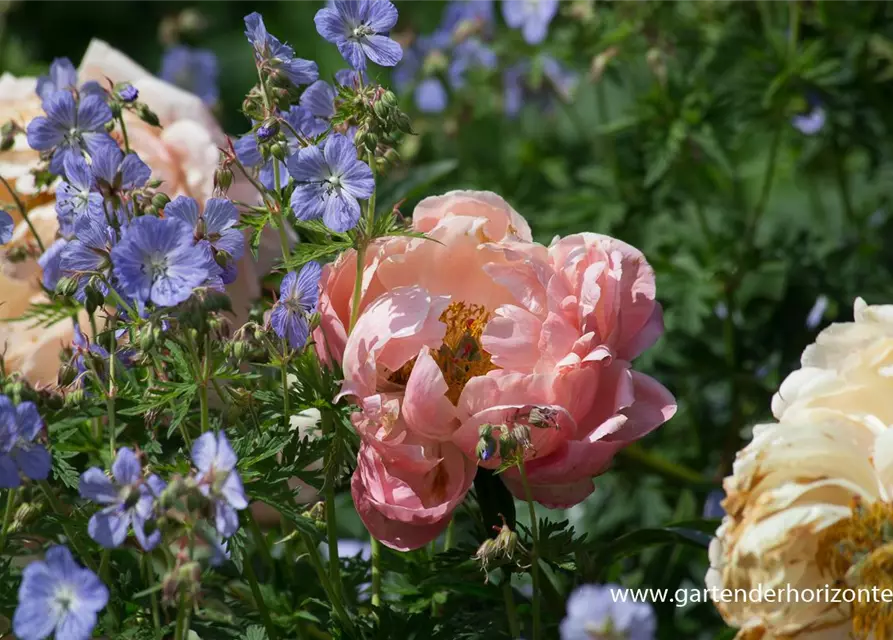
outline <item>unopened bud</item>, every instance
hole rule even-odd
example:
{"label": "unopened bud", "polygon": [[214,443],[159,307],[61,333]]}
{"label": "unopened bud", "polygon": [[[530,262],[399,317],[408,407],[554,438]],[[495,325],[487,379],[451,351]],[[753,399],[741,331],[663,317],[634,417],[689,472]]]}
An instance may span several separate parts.
{"label": "unopened bud", "polygon": [[247,355],[250,351],[250,344],[245,341],[238,340],[232,343],[232,348],[234,357],[239,360],[243,360]]}
{"label": "unopened bud", "polygon": [[113,119],[105,123],[104,127],[106,131],[106,132],[110,133],[114,130],[116,125],[116,121]]}
{"label": "unopened bud", "polygon": [[153,206],[159,209],[163,209],[171,200],[167,194],[159,192],[153,196],[151,201]]}
{"label": "unopened bud", "polygon": [[142,120],[151,126],[158,127],[160,126],[160,122],[156,114],[152,111],[149,108],[145,103],[139,103],[136,109],[137,113],[141,120]]}
{"label": "unopened bud", "polygon": [[65,296],[72,296],[77,291],[78,283],[76,279],[63,276],[57,282],[55,292]]}
{"label": "unopened bud", "polygon": [[41,511],[41,505],[35,503],[23,502],[16,510],[11,527],[12,531],[21,531],[39,515]]}
{"label": "unopened bud", "polygon": [[283,141],[272,144],[270,149],[271,155],[278,160],[284,162],[287,158],[289,154],[289,151],[287,143]]}
{"label": "unopened bud", "polygon": [[66,387],[73,383],[77,375],[77,369],[69,363],[65,363],[60,368],[58,375],[58,382],[61,387]]}
{"label": "unopened bud", "polygon": [[261,142],[266,142],[272,139],[279,131],[279,122],[274,118],[270,118],[258,127],[256,134],[257,139]]}
{"label": "unopened bud", "polygon": [[388,90],[383,93],[380,99],[381,102],[389,107],[395,107],[397,104],[397,97],[392,91]]}
{"label": "unopened bud", "polygon": [[364,141],[364,146],[368,151],[373,152],[376,150],[379,140],[378,136],[375,134],[370,132],[365,135]]}
{"label": "unopened bud", "polygon": [[156,344],[156,339],[154,329],[151,325],[147,325],[141,328],[139,345],[142,352],[148,351]]}
{"label": "unopened bud", "polygon": [[254,120],[260,120],[263,116],[263,110],[259,102],[255,97],[249,96],[243,101],[242,108],[243,113],[248,117]]}
{"label": "unopened bud", "polygon": [[124,103],[132,103],[138,98],[139,92],[132,84],[125,84],[117,89],[117,95]]}
{"label": "unopened bud", "polygon": [[407,114],[400,112],[395,118],[395,122],[398,130],[404,133],[408,134],[412,134],[413,132],[411,124],[411,120]]}
{"label": "unopened bud", "polygon": [[373,110],[376,116],[382,120],[386,120],[390,112],[390,108],[385,103],[378,99],[373,105]]}
{"label": "unopened bud", "polygon": [[85,307],[90,314],[94,313],[96,309],[103,305],[104,301],[104,295],[94,281],[95,275],[85,288]]}
{"label": "unopened bud", "polygon": [[496,450],[496,443],[490,438],[481,438],[476,447],[476,454],[479,459],[483,461],[487,461],[492,458]]}
{"label": "unopened bud", "polygon": [[214,187],[225,194],[231,186],[234,178],[232,170],[228,167],[220,167],[215,171],[214,178]]}

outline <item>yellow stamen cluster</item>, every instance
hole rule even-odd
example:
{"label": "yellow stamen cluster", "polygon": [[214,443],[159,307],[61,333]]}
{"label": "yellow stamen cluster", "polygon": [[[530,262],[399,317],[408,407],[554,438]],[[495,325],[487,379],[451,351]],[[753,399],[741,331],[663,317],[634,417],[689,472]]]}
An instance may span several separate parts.
{"label": "yellow stamen cluster", "polygon": [[[481,343],[481,336],[491,314],[482,305],[468,304],[460,301],[451,303],[438,319],[447,325],[443,343],[433,357],[441,370],[449,389],[445,395],[455,406],[464,387],[472,377],[483,375],[497,368],[491,361],[490,354],[483,350]],[[414,359],[409,361],[389,376],[391,382],[405,385],[415,363]]]}
{"label": "yellow stamen cluster", "polygon": [[866,505],[856,496],[851,504],[852,516],[833,525],[823,532],[818,541],[816,559],[819,569],[841,583],[856,590],[858,596],[851,605],[854,637],[861,639],[872,637],[876,640],[893,640],[893,603],[886,603],[880,598],[868,597],[868,593],[875,587],[878,592],[887,589],[893,589],[893,504],[877,501]]}

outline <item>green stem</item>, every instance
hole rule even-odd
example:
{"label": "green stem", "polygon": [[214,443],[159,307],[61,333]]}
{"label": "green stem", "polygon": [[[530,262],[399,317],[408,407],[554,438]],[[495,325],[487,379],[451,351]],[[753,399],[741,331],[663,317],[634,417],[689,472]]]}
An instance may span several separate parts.
{"label": "green stem", "polygon": [[349,331],[352,331],[358,318],[360,308],[362,293],[362,286],[366,248],[366,242],[364,238],[360,238],[357,250],[357,264],[355,280],[350,317]]}
{"label": "green stem", "polygon": [[124,148],[125,153],[130,153],[131,149],[129,144],[129,140],[126,125],[124,121],[123,112],[118,119],[120,126],[123,138]]}
{"label": "green stem", "polygon": [[[280,368],[281,378],[281,382],[283,393],[283,416],[285,424],[285,428],[288,429],[290,425],[290,401],[289,394],[288,371],[288,361],[284,356]],[[282,343],[285,350],[288,350],[287,342],[283,339]]]}
{"label": "green stem", "polygon": [[1,556],[6,547],[6,543],[9,531],[9,527],[15,512],[15,502],[17,497],[18,491],[17,489],[11,489],[8,491],[2,524],[2,528],[0,528],[0,556]]}
{"label": "green stem", "polygon": [[450,522],[447,528],[444,544],[443,551],[445,552],[449,551],[452,547],[455,541],[455,518],[451,518]]}
{"label": "green stem", "polygon": [[5,178],[0,174],[0,179],[13,198],[24,220],[29,228],[37,243],[41,253],[45,252],[45,247],[35,228],[29,218],[28,213],[23,203],[16,192]]}
{"label": "green stem", "polygon": [[269,640],[277,640],[278,634],[262,595],[255,571],[250,558],[245,558],[243,564],[252,594],[262,619],[263,625],[267,632]]}
{"label": "green stem", "polygon": [[[327,540],[329,549],[329,576],[335,593],[338,598],[342,598],[343,590],[340,569],[340,559],[338,546],[337,521],[335,498],[335,471],[326,474],[324,492],[326,519]],[[334,429],[331,412],[327,410],[322,413],[322,425],[324,434],[333,433]]]}
{"label": "green stem", "polygon": [[[150,591],[150,598],[153,626],[155,630],[155,636],[156,640],[161,636],[161,622],[159,605],[156,591]],[[150,586],[154,579],[151,563],[150,555],[146,552],[142,557],[142,565],[145,583]]]}
{"label": "green stem", "polygon": [[255,539],[255,543],[259,551],[266,566],[272,569],[276,567],[273,559],[267,546],[265,538],[259,526],[250,509],[247,509],[242,512],[247,521],[252,534]]}
{"label": "green stem", "polygon": [[201,369],[201,382],[199,388],[201,419],[201,432],[204,433],[210,431],[210,422],[208,392],[208,384],[211,377],[210,368],[211,357],[210,350],[210,334],[206,334],[204,344],[204,350],[203,357],[200,363]]}
{"label": "green stem", "polygon": [[521,638],[521,632],[511,584],[510,573],[506,570],[502,583],[502,590],[505,604],[506,612],[511,638],[516,639]]}
{"label": "green stem", "polygon": [[381,543],[372,536],[371,541],[371,603],[373,607],[381,607],[381,602],[382,581],[380,563]]}
{"label": "green stem", "polygon": [[532,640],[538,640],[541,636],[540,603],[541,597],[538,552],[538,526],[532,493],[526,472],[523,457],[518,462],[519,473],[524,490],[529,512],[531,537],[532,538],[530,551],[531,571],[533,590],[531,601],[533,619]]}
{"label": "green stem", "polygon": [[62,527],[67,539],[74,548],[84,565],[92,571],[98,574],[98,568],[96,564],[83,546],[79,538],[75,536],[69,525],[69,514],[65,513],[62,503],[58,499],[52,491],[52,489],[46,480],[41,480],[37,482],[46,497],[51,508],[59,518]]}
{"label": "green stem", "polygon": [[186,640],[186,634],[188,630],[190,613],[191,606],[187,606],[186,590],[185,586],[181,586],[180,599],[179,598],[178,614],[176,622],[175,636],[175,640]]}
{"label": "green stem", "polygon": [[748,223],[743,246],[744,250],[749,252],[754,244],[758,224],[767,207],[771,193],[783,131],[783,127],[779,124],[775,129],[771,143],[767,165],[759,198]]}
{"label": "green stem", "polygon": [[[115,398],[116,393],[115,380],[115,365],[116,359],[115,350],[115,346],[113,343],[109,360],[109,387],[106,396],[106,406],[108,417],[108,426],[111,455],[114,460],[116,453],[116,421]],[[112,340],[115,340],[115,326],[113,321],[112,328]]]}
{"label": "green stem", "polygon": [[322,562],[317,546],[310,535],[302,532],[300,535],[305,545],[310,562],[316,572],[321,584],[345,630],[347,630],[351,636],[356,637],[356,629],[353,622],[344,608],[340,598],[334,595],[333,588]]}

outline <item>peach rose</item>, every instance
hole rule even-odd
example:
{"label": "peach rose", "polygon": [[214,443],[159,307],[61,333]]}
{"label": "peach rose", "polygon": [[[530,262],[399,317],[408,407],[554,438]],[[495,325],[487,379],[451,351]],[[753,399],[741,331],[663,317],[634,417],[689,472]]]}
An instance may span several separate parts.
{"label": "peach rose", "polygon": [[[454,192],[419,203],[412,226],[431,239],[396,237],[377,242],[367,250],[357,325],[348,337],[357,255],[349,251],[324,270],[320,303],[321,323],[314,336],[320,356],[340,362],[345,376],[342,391],[361,407],[352,419],[361,437],[360,468],[351,485],[357,510],[372,533],[394,548],[417,548],[437,536],[473,482],[481,425],[488,424],[505,431],[519,425],[530,426],[531,444],[524,453],[535,499],[549,506],[577,504],[593,490],[592,477],[604,470],[617,450],[665,422],[676,411],[673,398],[658,382],[631,370],[630,360],[653,343],[663,330],[659,305],[654,298],[654,276],[640,252],[616,240],[590,233],[569,237],[547,248],[532,241],[528,224],[504,200],[492,193]],[[517,476],[508,471],[502,476],[515,495],[524,495]],[[480,465],[494,468],[500,465],[498,452]]]}
{"label": "peach rose", "polygon": [[[161,190],[171,196],[188,195],[203,203],[213,193],[213,177],[225,136],[209,110],[200,98],[158,79],[124,55],[100,40],[92,40],[84,56],[79,71],[79,82],[94,80],[107,87],[107,79],[130,82],[140,91],[139,98],[158,115],[162,128],[151,127],[127,111],[125,117],[130,145],[151,168],[153,177],[164,181]],[[22,322],[0,323],[0,350],[5,345],[7,370],[19,371],[33,383],[51,384],[55,382],[60,348],[71,343],[72,327],[64,322],[50,331]],[[0,204],[10,212],[18,223],[10,248],[26,249],[32,258],[22,262],[12,263],[0,254],[0,320],[19,317],[31,302],[47,301],[39,283],[41,270],[36,261],[39,251],[32,233],[22,220],[13,196],[0,187]],[[39,164],[39,155],[28,147],[23,134],[16,138],[13,149],[0,154],[0,170],[28,210],[30,218],[46,248],[52,244],[58,228],[52,190],[36,193],[30,171]],[[260,295],[259,276],[271,269],[273,257],[278,254],[278,237],[274,233],[263,236],[261,264],[254,263],[248,251],[238,263],[238,279],[227,287],[238,322],[244,322],[251,304]],[[29,121],[42,113],[34,78],[17,78],[5,73],[0,79],[0,122],[15,120],[24,129]],[[243,201],[252,201],[256,197],[249,184],[237,182],[230,191],[230,196]]]}

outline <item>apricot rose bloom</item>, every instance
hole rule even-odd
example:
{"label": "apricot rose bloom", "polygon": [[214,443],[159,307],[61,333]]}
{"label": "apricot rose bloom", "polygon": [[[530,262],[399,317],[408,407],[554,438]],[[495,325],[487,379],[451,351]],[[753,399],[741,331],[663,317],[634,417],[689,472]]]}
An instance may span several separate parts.
{"label": "apricot rose bloom", "polygon": [[[724,480],[726,514],[710,549],[711,568],[705,582],[716,589],[785,589],[821,591],[827,585],[836,587],[892,589],[893,583],[890,523],[893,519],[893,434],[889,398],[893,396],[893,306],[868,306],[860,299],[855,302],[855,322],[831,325],[803,352],[803,367],[786,378],[772,404],[778,422],[754,427],[752,442],[738,453],[731,476]],[[893,626],[893,616],[882,599],[866,597],[853,603],[832,602],[826,597],[813,597],[811,602],[790,600],[717,602],[717,606],[728,624],[739,627],[739,640],[778,639],[832,640],[854,637],[887,638]]]}
{"label": "apricot rose bloom", "polygon": [[[130,144],[151,169],[153,178],[165,181],[160,189],[171,196],[186,195],[203,202],[212,195],[214,174],[219,156],[218,147],[225,143],[224,135],[210,111],[200,98],[155,77],[123,54],[100,40],[92,40],[79,67],[79,82],[94,80],[107,87],[107,80],[129,82],[139,89],[139,98],[158,115],[162,128],[151,127],[129,112],[124,112]],[[34,326],[28,321],[0,322],[0,353],[5,353],[6,370],[21,372],[31,383],[52,384],[56,382],[61,348],[71,344],[73,330],[71,322],[58,323],[49,328]],[[22,219],[13,197],[0,184],[0,205],[12,215],[17,224],[12,242],[3,249],[28,250],[31,257],[23,262],[7,262],[4,251],[0,256],[0,321],[20,317],[31,302],[45,302],[47,298],[40,286],[41,271],[36,259],[38,251],[35,239]],[[13,148],[0,154],[0,174],[9,182],[24,205],[45,247],[52,245],[58,227],[53,189],[36,192],[30,171],[39,165],[39,154],[28,147],[25,136],[17,135]],[[0,122],[15,121],[24,129],[32,118],[42,114],[35,78],[17,78],[5,73],[0,79]],[[238,321],[245,321],[251,302],[260,295],[259,278],[272,264],[256,265],[247,251],[239,263],[237,280],[227,287]],[[237,199],[250,202],[256,195],[237,183],[229,193]],[[261,255],[276,255],[262,250]]]}
{"label": "apricot rose bloom", "polygon": [[[314,338],[322,359],[339,361],[345,374],[342,392],[359,406],[352,420],[363,441],[351,487],[357,510],[372,535],[395,549],[416,549],[438,536],[472,484],[478,464],[495,469],[500,463],[498,452],[482,463],[476,453],[481,425],[491,424],[508,431],[518,424],[531,427],[525,462],[535,499],[548,506],[570,506],[592,493],[593,477],[604,471],[617,451],[665,422],[676,411],[673,396],[656,381],[631,369],[631,360],[656,341],[663,331],[661,308],[655,299],[654,274],[639,250],[612,238],[590,233],[567,237],[547,247],[533,242],[527,222],[500,197],[488,192],[453,192],[422,201],[415,210],[412,227],[431,238],[393,237],[376,242],[366,252],[357,322],[349,333],[357,254],[350,250],[324,270],[319,308],[322,320]],[[501,475],[514,495],[524,496],[518,475],[508,471]]]}

